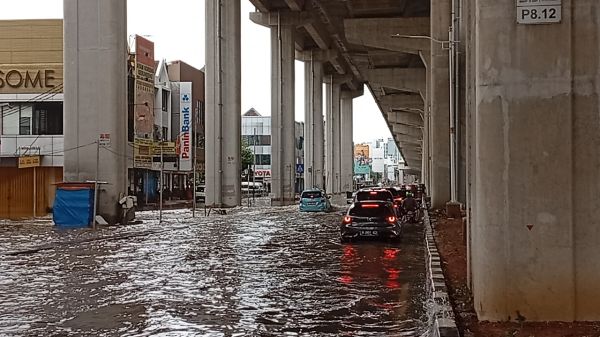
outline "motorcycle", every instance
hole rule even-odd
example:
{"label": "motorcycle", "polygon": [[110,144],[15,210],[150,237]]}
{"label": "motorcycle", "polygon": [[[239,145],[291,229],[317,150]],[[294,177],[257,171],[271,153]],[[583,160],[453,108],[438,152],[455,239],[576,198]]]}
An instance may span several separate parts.
{"label": "motorcycle", "polygon": [[418,212],[414,211],[406,211],[403,217],[403,222],[408,223],[415,223],[419,222],[419,217]]}

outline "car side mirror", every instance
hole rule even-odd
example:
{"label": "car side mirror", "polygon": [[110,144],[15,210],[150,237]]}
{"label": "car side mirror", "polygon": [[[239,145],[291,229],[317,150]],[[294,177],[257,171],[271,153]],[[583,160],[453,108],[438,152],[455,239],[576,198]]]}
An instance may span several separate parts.
{"label": "car side mirror", "polygon": [[331,199],[331,196],[329,195],[328,194],[327,199]]}

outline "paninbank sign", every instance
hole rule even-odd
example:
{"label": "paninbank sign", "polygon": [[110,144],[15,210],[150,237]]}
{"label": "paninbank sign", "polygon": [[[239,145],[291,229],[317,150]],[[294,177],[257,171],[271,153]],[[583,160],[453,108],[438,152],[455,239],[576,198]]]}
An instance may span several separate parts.
{"label": "paninbank sign", "polygon": [[192,82],[182,82],[180,86],[180,142],[179,169],[182,171],[192,171],[192,131],[193,127],[192,118]]}

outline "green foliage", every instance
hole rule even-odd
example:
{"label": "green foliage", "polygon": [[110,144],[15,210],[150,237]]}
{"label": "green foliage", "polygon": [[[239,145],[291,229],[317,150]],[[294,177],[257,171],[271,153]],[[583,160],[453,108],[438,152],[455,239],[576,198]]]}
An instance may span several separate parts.
{"label": "green foliage", "polygon": [[241,146],[242,170],[243,169],[245,169],[254,164],[254,155],[249,145],[244,141],[242,141]]}

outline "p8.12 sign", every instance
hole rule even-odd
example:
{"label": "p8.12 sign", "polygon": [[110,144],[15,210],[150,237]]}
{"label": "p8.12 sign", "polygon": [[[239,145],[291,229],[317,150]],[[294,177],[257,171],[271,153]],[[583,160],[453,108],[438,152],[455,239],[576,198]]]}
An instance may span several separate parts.
{"label": "p8.12 sign", "polygon": [[522,24],[545,24],[560,23],[562,19],[562,0],[517,0],[517,23]]}

